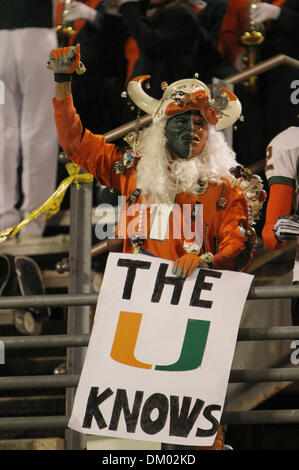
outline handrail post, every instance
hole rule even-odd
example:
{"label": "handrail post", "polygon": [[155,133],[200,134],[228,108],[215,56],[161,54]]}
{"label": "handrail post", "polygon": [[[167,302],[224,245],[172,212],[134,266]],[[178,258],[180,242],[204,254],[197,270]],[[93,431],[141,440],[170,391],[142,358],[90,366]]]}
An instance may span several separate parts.
{"label": "handrail post", "polygon": [[[78,190],[75,184],[72,184],[70,198],[70,212],[71,216],[70,225],[70,242],[69,263],[70,267],[69,290],[69,294],[85,294],[91,292],[91,256],[90,258],[91,244],[92,210],[92,183],[83,183]],[[90,306],[73,306],[68,308],[67,327],[67,334],[69,335],[90,333]],[[67,373],[72,375],[81,373],[86,352],[86,348],[67,348]],[[65,434],[66,450],[82,450],[86,449],[86,435],[67,429]],[[71,414],[75,395],[75,390],[71,388],[66,390],[66,416],[69,418]]]}

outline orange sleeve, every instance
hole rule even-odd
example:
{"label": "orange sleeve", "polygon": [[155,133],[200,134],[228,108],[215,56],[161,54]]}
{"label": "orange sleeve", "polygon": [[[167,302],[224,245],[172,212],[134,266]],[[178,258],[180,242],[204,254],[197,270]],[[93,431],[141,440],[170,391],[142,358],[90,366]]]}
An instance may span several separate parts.
{"label": "orange sleeve", "polygon": [[244,270],[249,263],[252,256],[252,246],[245,232],[245,230],[248,224],[248,207],[244,195],[234,200],[234,201],[228,208],[220,226],[219,235],[219,241],[218,252],[213,259],[213,263],[216,269],[227,269],[239,271]]}
{"label": "orange sleeve", "polygon": [[89,130],[85,130],[84,136],[80,145],[76,153],[68,157],[72,160],[72,161],[93,175],[101,184],[118,190],[122,190],[123,184],[126,177],[125,175],[117,174],[114,171],[114,163],[121,159],[123,153],[115,145],[106,143],[104,136],[92,134]]}
{"label": "orange sleeve", "polygon": [[54,112],[54,116],[60,144],[62,148],[66,153],[67,155],[71,155],[75,153],[79,147],[82,139],[83,127],[79,116],[76,112],[73,102],[72,95],[62,99],[53,99]]}
{"label": "orange sleeve", "polygon": [[294,192],[294,188],[292,186],[281,184],[274,184],[270,186],[269,200],[267,204],[265,224],[262,233],[262,237],[265,245],[268,249],[272,250],[281,249],[287,242],[279,243],[274,234],[273,229],[275,223],[278,217],[283,216],[288,216],[291,212]]}
{"label": "orange sleeve", "polygon": [[122,153],[116,146],[105,142],[105,137],[101,135],[95,135],[88,130],[84,130],[79,116],[74,108],[72,96],[61,99],[53,99],[55,121],[61,146],[66,153],[69,159],[94,176],[101,184],[116,189],[121,189],[121,175],[115,173],[113,169],[114,163],[121,158]]}
{"label": "orange sleeve", "polygon": [[223,19],[219,34],[218,49],[224,60],[233,66],[238,55],[246,49],[240,44],[240,36],[245,29],[246,19],[246,12],[247,4],[246,0],[229,0],[227,9]]}

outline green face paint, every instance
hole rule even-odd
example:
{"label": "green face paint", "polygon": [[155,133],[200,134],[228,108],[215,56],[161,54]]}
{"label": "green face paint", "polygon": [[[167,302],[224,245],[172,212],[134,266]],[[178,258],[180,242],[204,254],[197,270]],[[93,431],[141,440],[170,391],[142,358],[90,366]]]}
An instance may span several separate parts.
{"label": "green face paint", "polygon": [[172,153],[178,156],[183,159],[189,158],[191,151],[191,144],[192,122],[192,113],[193,112],[189,111],[182,114],[174,116],[168,119],[165,130],[166,130],[167,145]]}

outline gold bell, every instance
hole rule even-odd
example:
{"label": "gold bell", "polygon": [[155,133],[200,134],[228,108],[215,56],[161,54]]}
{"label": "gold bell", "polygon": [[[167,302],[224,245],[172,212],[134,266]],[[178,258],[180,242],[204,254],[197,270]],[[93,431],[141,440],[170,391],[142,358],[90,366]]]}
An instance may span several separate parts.
{"label": "gold bell", "polygon": [[217,209],[224,209],[226,207],[227,203],[227,199],[223,197],[220,197],[217,201],[216,205]]}

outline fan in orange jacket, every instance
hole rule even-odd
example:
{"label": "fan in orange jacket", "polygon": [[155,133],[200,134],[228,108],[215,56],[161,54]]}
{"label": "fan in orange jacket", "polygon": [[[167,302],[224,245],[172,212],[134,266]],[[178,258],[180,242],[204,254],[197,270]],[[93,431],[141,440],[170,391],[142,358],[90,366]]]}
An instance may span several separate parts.
{"label": "fan in orange jacket", "polygon": [[[141,133],[132,150],[123,151],[112,144],[107,144],[103,136],[93,134],[83,127],[72,102],[70,79],[80,60],[79,47],[53,50],[50,55],[56,82],[56,97],[53,101],[57,128],[61,145],[71,160],[92,174],[101,184],[120,190],[126,205],[120,220],[119,232],[124,238],[124,252],[132,253],[137,248],[140,252],[174,261],[174,274],[185,278],[199,265],[236,270],[245,269],[252,255],[254,236],[252,226],[253,220],[261,204],[262,186],[258,178],[237,168],[230,172],[231,167],[236,167],[235,157],[219,130],[231,125],[241,114],[241,105],[236,96],[224,88],[218,99],[212,100],[207,86],[196,78],[180,80],[166,87],[162,99],[158,101],[143,92],[142,83],[148,76],[131,80],[128,85],[128,94],[136,105],[153,116],[153,123]],[[251,200],[244,193],[245,189]]]}

